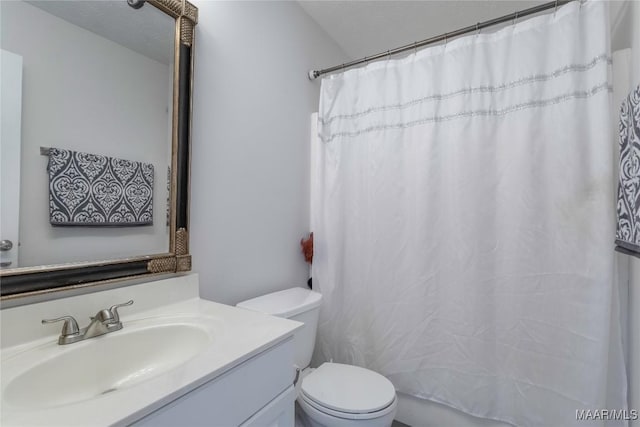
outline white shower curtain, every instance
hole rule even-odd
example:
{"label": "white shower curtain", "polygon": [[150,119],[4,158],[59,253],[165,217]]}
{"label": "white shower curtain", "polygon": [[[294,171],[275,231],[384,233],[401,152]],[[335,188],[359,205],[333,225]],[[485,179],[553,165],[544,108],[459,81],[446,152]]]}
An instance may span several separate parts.
{"label": "white shower curtain", "polygon": [[[320,359],[356,364],[376,370],[391,379],[398,391],[440,402],[478,416],[501,420],[520,426],[585,425],[576,417],[576,410],[625,409],[626,389],[614,287],[614,207],[610,115],[610,49],[606,3],[592,1],[582,5],[573,2],[547,15],[521,22],[492,34],[473,35],[413,54],[405,59],[384,61],[322,80],[318,130],[317,166],[313,172],[314,287],[324,295],[317,348]],[[623,419],[610,425],[627,425]]]}

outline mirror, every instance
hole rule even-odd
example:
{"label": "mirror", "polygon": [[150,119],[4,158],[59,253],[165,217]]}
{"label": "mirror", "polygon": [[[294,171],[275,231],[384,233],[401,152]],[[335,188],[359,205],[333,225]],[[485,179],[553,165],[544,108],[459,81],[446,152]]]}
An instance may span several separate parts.
{"label": "mirror", "polygon": [[0,289],[4,299],[154,274],[190,270],[191,259],[188,253],[189,129],[190,125],[193,28],[197,21],[197,9],[188,2],[177,0],[46,1],[0,2],[1,22],[2,133],[0,141],[1,180]]}

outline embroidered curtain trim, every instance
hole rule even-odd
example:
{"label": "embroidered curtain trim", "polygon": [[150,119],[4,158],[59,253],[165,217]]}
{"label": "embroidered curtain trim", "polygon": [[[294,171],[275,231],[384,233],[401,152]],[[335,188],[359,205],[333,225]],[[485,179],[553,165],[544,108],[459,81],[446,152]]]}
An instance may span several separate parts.
{"label": "embroidered curtain trim", "polygon": [[358,118],[376,112],[408,108],[424,102],[439,101],[462,95],[482,93],[494,93],[518,87],[523,85],[535,83],[544,82],[571,72],[586,72],[603,62],[610,66],[613,63],[611,58],[608,54],[604,53],[595,57],[589,62],[585,64],[570,64],[557,69],[552,72],[544,74],[539,73],[506,83],[492,86],[488,85],[461,89],[451,92],[435,94],[392,105],[385,105],[369,108],[365,110],[349,114],[343,114],[331,115],[325,118],[320,116],[318,120],[322,125],[328,125],[336,120]]}

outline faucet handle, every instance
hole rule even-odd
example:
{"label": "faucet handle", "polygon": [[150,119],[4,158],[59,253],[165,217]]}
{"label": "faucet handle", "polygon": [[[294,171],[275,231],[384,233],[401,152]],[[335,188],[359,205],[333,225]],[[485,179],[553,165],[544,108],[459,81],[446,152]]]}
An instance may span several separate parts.
{"label": "faucet handle", "polygon": [[132,300],[127,301],[129,302],[113,305],[109,310],[113,315],[113,322],[116,323],[120,321],[118,311],[116,310],[120,307],[133,305],[134,301]]}
{"label": "faucet handle", "polygon": [[97,320],[103,323],[115,323],[116,321],[111,310],[103,309],[98,312],[95,316],[90,317],[91,322],[92,321]]}
{"label": "faucet handle", "polygon": [[79,334],[79,328],[77,323],[73,316],[64,316],[59,318],[53,319],[44,319],[40,322],[43,324],[53,323],[55,322],[64,321],[65,322],[62,329],[61,337],[64,337]]}

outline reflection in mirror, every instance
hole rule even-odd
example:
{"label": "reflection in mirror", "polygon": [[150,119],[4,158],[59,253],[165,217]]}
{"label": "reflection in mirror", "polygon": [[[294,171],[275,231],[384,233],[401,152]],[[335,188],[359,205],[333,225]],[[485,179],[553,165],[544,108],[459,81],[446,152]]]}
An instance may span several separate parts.
{"label": "reflection in mirror", "polygon": [[[10,268],[123,258],[168,251],[170,230],[167,218],[169,191],[167,177],[171,154],[175,20],[151,5],[135,10],[122,1],[1,1],[2,92],[2,138],[0,142],[2,158],[2,224],[0,240],[12,240],[11,250],[0,251],[2,263]],[[153,165],[152,199],[145,199],[152,211],[152,224],[122,226],[115,218],[116,226],[104,226],[123,204],[131,211],[140,210],[140,187],[131,189],[131,180],[114,169],[98,171],[94,177],[80,166],[68,173],[84,173],[88,186],[60,186],[54,188],[53,205],[62,197],[76,213],[69,222],[82,217],[83,225],[53,226],[48,168],[49,157],[41,154],[41,147],[52,147]],[[92,178],[105,180],[98,193],[87,193],[90,186],[94,190]]]}
{"label": "reflection in mirror", "polygon": [[14,178],[20,176],[20,150],[22,79],[22,56],[0,49],[0,86],[2,103],[0,109],[0,191],[0,268],[9,268],[18,264],[19,203],[20,196],[19,179]]}

